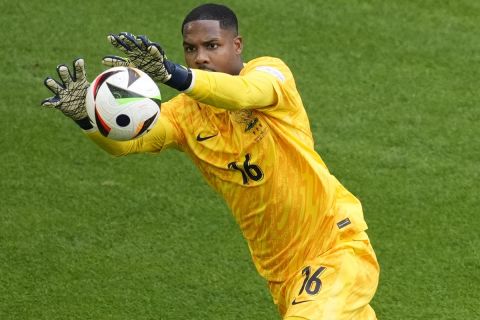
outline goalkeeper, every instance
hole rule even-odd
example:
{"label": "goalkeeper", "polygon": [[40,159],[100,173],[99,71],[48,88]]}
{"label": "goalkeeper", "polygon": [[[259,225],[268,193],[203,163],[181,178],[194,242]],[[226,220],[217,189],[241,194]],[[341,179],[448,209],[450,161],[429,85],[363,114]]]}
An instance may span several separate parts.
{"label": "goalkeeper", "polygon": [[282,60],[271,57],[260,57],[244,63],[242,59],[243,41],[238,32],[237,18],[231,10],[223,5],[207,4],[193,9],[186,17],[182,25],[183,46],[186,68],[168,60],[160,45],[149,41],[147,37],[123,33],[109,35],[109,42],[124,53],[124,57],[106,56],[102,62],[108,66],[134,66],[144,71],[156,80],[180,91],[179,95],[163,104],[161,116],[150,132],[133,141],[114,141],[103,137],[89,120],[85,111],[85,97],[88,86],[82,58],[75,61],[73,75],[64,64],[57,68],[61,83],[49,77],[44,83],[55,95],[45,100],[41,105],[59,109],[74,120],[85,131],[87,136],[107,152],[116,156],[145,152],[156,153],[172,148],[185,152],[193,161],[208,182],[225,200],[239,225],[248,244],[253,261],[260,275],[266,279],[274,301],[284,319],[377,319],[370,305],[378,284],[379,266],[367,235],[361,204],[329,171],[315,149],[307,115],[290,70]]}

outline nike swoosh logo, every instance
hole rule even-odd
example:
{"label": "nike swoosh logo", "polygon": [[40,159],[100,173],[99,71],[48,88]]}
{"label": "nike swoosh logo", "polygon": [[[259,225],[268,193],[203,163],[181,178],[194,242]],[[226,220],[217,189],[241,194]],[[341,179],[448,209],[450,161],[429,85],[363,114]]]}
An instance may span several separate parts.
{"label": "nike swoosh logo", "polygon": [[295,305],[308,302],[309,302],[314,300],[307,300],[299,301],[297,302],[295,298],[292,302],[292,305]]}
{"label": "nike swoosh logo", "polygon": [[217,132],[216,134],[208,136],[204,136],[203,138],[200,134],[197,135],[196,140],[200,142],[203,141],[210,139],[217,136],[218,134]]}

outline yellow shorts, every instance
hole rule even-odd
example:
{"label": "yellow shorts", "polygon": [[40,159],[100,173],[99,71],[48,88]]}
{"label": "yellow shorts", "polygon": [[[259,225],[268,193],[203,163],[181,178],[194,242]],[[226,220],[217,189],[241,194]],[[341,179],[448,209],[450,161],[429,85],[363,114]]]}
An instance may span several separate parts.
{"label": "yellow shorts", "polygon": [[376,319],[375,313],[369,304],[377,288],[379,275],[379,267],[376,257],[366,233],[362,232],[347,240],[341,240],[334,247],[315,259],[306,262],[303,268],[282,285],[278,302],[279,311],[285,319],[292,317],[314,320],[341,320],[345,319],[362,320]]}

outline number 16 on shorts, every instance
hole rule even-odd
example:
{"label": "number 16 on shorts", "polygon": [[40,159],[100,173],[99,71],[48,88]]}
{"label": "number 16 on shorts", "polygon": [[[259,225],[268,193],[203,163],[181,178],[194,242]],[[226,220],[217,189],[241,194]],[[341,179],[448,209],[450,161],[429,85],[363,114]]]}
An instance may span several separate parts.
{"label": "number 16 on shorts", "polygon": [[[304,278],[302,285],[298,294],[298,296],[301,296],[303,292],[311,296],[318,294],[321,291],[322,283],[319,276],[323,273],[326,268],[322,266],[317,269],[312,273],[312,269],[309,265],[302,270],[302,275]],[[292,302],[292,305],[295,305],[307,302],[312,301],[311,299],[299,300],[297,296]]]}

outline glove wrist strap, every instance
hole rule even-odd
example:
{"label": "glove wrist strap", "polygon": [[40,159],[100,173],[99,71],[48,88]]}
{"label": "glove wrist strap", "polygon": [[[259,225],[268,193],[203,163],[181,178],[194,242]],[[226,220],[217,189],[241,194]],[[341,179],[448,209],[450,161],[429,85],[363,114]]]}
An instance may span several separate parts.
{"label": "glove wrist strap", "polygon": [[171,75],[171,77],[165,84],[179,91],[183,91],[190,87],[192,80],[192,73],[190,69],[177,64],[175,64],[169,61],[164,61],[165,66],[168,71]]}
{"label": "glove wrist strap", "polygon": [[88,117],[88,116],[86,117],[78,120],[74,120],[77,125],[82,129],[85,130],[89,130],[94,128]]}

